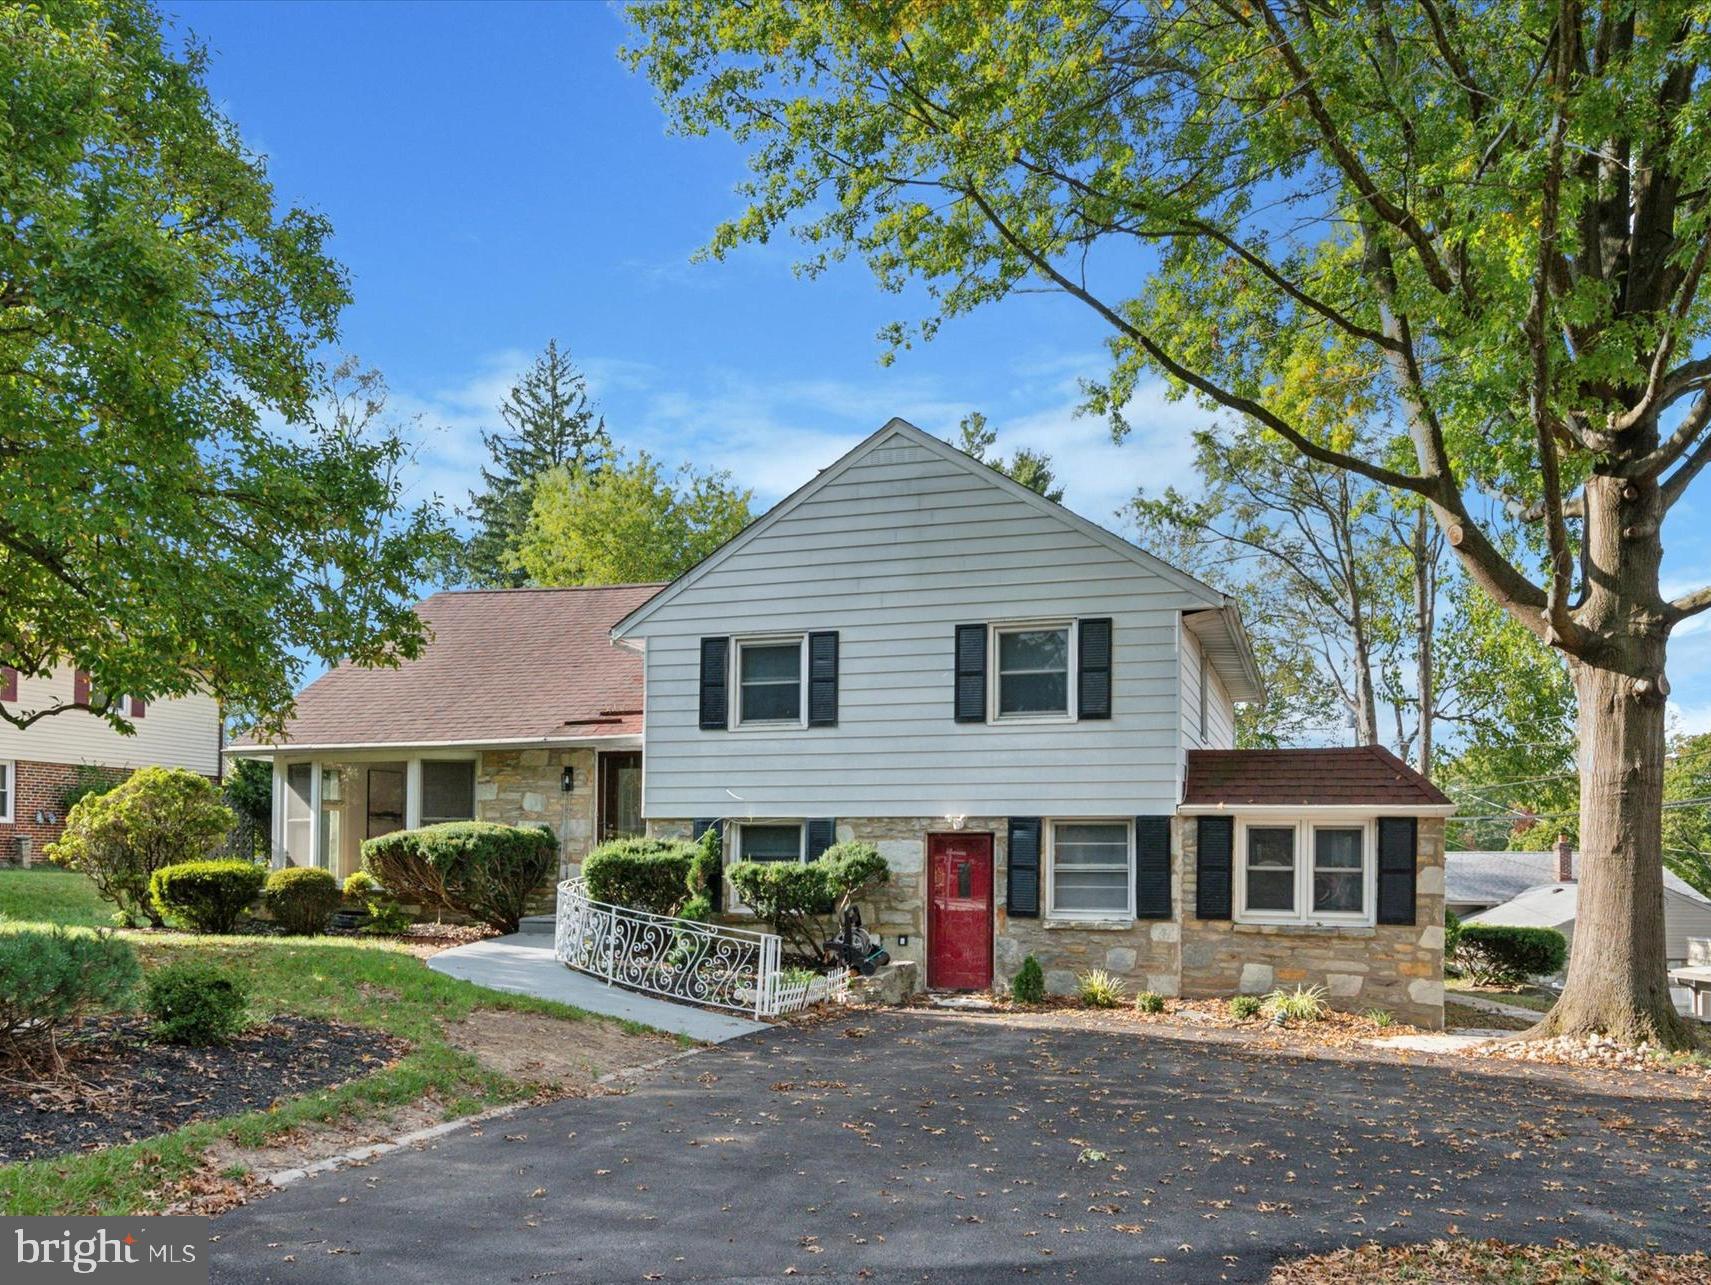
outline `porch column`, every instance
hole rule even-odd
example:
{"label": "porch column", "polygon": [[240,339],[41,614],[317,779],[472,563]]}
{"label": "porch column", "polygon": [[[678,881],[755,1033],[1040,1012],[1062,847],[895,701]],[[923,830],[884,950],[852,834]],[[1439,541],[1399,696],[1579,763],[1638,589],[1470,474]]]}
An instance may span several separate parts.
{"label": "porch column", "polygon": [[420,828],[422,812],[422,763],[420,757],[412,757],[407,760],[406,769],[405,808],[405,825],[407,829],[414,830]]}
{"label": "porch column", "polygon": [[323,824],[321,796],[321,760],[315,759],[310,761],[309,835],[307,863],[311,867],[320,865],[321,844]]}
{"label": "porch column", "polygon": [[269,843],[270,853],[270,866],[278,868],[286,864],[286,849],[284,824],[287,786],[285,768],[281,759],[276,755],[271,759],[272,785]]}

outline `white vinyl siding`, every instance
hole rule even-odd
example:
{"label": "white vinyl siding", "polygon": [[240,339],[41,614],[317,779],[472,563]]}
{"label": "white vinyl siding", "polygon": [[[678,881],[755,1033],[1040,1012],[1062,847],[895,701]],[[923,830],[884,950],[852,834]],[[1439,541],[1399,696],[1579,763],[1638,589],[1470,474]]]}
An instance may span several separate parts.
{"label": "white vinyl siding", "polygon": [[[44,718],[23,730],[0,722],[0,759],[66,764],[88,764],[126,770],[155,765],[184,768],[210,777],[219,774],[220,723],[218,706],[211,696],[195,695],[183,698],[147,702],[144,717],[133,720],[137,735],[124,737],[103,720],[82,710],[68,710]],[[28,711],[71,703],[74,698],[74,670],[65,666],[47,678],[18,677],[18,701],[7,703],[12,709]]]}
{"label": "white vinyl siding", "polygon": [[[1185,749],[1229,749],[1235,746],[1234,706],[1216,672],[1204,663],[1204,653],[1199,639],[1184,626],[1180,634],[1181,690],[1181,730]],[[1200,712],[1203,697],[1205,702],[1205,729],[1202,735]]]}
{"label": "white vinyl siding", "polygon": [[[762,817],[1008,815],[1109,816],[1169,812],[1177,802],[1179,613],[1204,604],[1190,592],[982,476],[913,443],[898,441],[853,461],[812,495],[657,606],[630,633],[646,647],[646,815]],[[1110,616],[1113,622],[1113,716],[1110,720],[959,724],[952,718],[955,626]],[[740,736],[698,729],[700,639],[839,630],[839,702],[836,728],[745,729]]]}

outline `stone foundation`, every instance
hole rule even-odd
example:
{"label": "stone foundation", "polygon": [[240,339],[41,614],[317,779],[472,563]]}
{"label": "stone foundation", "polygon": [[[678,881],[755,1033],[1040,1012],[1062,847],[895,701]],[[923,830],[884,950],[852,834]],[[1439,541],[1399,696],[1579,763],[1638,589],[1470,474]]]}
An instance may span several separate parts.
{"label": "stone foundation", "polygon": [[[1050,994],[1073,994],[1079,975],[1098,967],[1123,979],[1132,995],[1142,990],[1191,998],[1265,993],[1278,986],[1320,985],[1334,1007],[1355,1011],[1384,1007],[1399,1020],[1433,1030],[1443,1026],[1443,819],[1419,818],[1415,925],[1327,928],[1240,924],[1193,919],[1197,825],[1192,817],[1173,821],[1173,919],[1097,922],[1010,917],[1006,910],[1007,818],[970,817],[959,833],[991,833],[994,847],[994,989],[1005,990],[1028,954],[1038,958]],[[859,901],[867,927],[879,935],[894,960],[918,962],[918,985],[926,985],[927,835],[950,831],[941,818],[839,818],[836,839],[872,843],[890,863],[891,881]],[[649,834],[689,839],[692,821],[649,820]]]}

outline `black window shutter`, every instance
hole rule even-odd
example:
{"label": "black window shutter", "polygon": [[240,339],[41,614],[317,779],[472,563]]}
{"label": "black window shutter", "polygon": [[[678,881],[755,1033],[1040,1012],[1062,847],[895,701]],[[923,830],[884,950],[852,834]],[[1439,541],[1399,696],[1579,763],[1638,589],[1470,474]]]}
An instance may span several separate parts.
{"label": "black window shutter", "polygon": [[838,720],[839,668],[839,634],[835,631],[811,632],[808,636],[809,676],[808,727],[836,727]]}
{"label": "black window shutter", "polygon": [[1110,719],[1112,714],[1112,620],[1108,618],[1081,619],[1078,623],[1078,717],[1082,719]]}
{"label": "black window shutter", "polygon": [[985,722],[987,703],[986,688],[987,626],[982,623],[956,626],[955,657],[955,689],[954,702],[955,722]]}
{"label": "black window shutter", "polygon": [[1140,919],[1168,919],[1172,917],[1171,876],[1171,818],[1167,816],[1137,816],[1135,820],[1135,899],[1136,917]]}
{"label": "black window shutter", "polygon": [[814,818],[807,821],[806,846],[806,859],[810,861],[816,860],[830,847],[835,843],[836,820],[832,818]]}
{"label": "black window shutter", "polygon": [[1378,895],[1377,922],[1385,924],[1414,924],[1416,920],[1415,896],[1417,852],[1417,819],[1410,817],[1383,817],[1378,822]]}
{"label": "black window shutter", "polygon": [[704,730],[722,730],[727,728],[729,715],[728,672],[729,638],[725,637],[703,637],[701,641],[700,666],[700,696],[699,727]]}
{"label": "black window shutter", "polygon": [[1207,816],[1198,818],[1196,874],[1196,917],[1205,920],[1229,920],[1232,915],[1233,818],[1220,816]]}
{"label": "black window shutter", "polygon": [[[724,880],[722,876],[723,857],[723,834],[721,834],[721,875],[710,882],[709,895],[714,911],[719,912],[723,910]],[[720,824],[717,818],[699,818],[692,821],[692,836],[695,841],[700,841],[707,831]]]}
{"label": "black window shutter", "polygon": [[1038,918],[1040,911],[1040,866],[1041,818],[1010,818],[1008,824],[1006,901],[1008,914],[1017,917]]}

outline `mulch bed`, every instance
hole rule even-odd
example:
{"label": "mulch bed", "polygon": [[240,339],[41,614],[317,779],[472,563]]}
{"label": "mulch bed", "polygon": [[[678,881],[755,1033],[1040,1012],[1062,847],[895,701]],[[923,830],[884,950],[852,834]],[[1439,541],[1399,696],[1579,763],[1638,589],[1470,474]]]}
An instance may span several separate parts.
{"label": "mulch bed", "polygon": [[147,1021],[134,1018],[99,1019],[86,1023],[75,1039],[61,1046],[67,1062],[65,1077],[23,1084],[24,1073],[13,1067],[0,1073],[0,1163],[90,1151],[167,1132],[191,1122],[265,1109],[277,1100],[336,1085],[380,1069],[401,1056],[408,1046],[383,1034],[340,1023],[287,1016],[250,1029],[225,1045],[195,1048],[152,1042]]}

